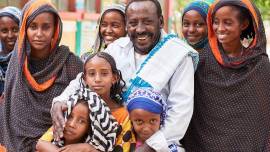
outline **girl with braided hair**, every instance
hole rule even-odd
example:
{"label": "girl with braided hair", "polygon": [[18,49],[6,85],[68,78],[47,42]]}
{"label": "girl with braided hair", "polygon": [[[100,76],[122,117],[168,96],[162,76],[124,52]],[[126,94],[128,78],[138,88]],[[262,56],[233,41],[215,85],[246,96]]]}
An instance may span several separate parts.
{"label": "girl with braided hair", "polygon": [[[127,152],[132,151],[135,147],[135,137],[132,131],[131,123],[129,119],[129,115],[126,109],[123,104],[122,95],[123,89],[125,85],[120,71],[116,68],[116,64],[112,56],[104,52],[97,52],[92,54],[85,60],[84,67],[84,72],[78,75],[80,83],[80,88],[74,88],[73,87],[74,91],[66,90],[59,96],[54,99],[63,102],[70,99],[63,99],[63,94],[65,98],[68,94],[70,95],[85,87],[96,93],[108,106],[113,116],[119,124],[119,129],[118,129],[116,142],[113,149],[115,151],[122,151]],[[42,140],[51,141],[52,139],[52,129],[50,134],[51,134],[50,138],[44,139]],[[86,145],[90,148],[91,146],[90,144]]]}

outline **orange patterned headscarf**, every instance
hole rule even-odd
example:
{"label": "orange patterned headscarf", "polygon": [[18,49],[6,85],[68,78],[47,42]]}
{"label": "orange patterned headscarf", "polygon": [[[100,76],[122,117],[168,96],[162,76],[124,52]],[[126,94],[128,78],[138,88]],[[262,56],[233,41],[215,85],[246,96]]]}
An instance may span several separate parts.
{"label": "orange patterned headscarf", "polygon": [[[257,8],[253,5],[251,1],[247,0],[216,0],[216,1],[209,9],[207,18],[208,30],[208,35],[209,43],[211,50],[219,64],[227,66],[231,66],[240,64],[244,62],[248,57],[241,59],[238,61],[227,63],[225,63],[224,59],[223,59],[219,49],[218,42],[217,38],[213,30],[213,18],[214,12],[213,12],[216,8],[218,4],[220,8],[221,7],[227,5],[236,5],[241,7],[245,7],[249,11],[252,18],[253,24],[252,22],[255,33],[253,36],[253,40],[247,49],[248,52],[249,50],[253,56],[255,52],[260,53],[265,52],[263,51],[251,51],[252,50],[262,48],[259,50],[263,50],[263,46],[266,47],[266,44],[264,44],[264,40],[265,36],[264,32],[259,32],[264,28],[259,14]],[[259,42],[259,40],[260,39],[263,41]]]}
{"label": "orange patterned headscarf", "polygon": [[34,78],[30,72],[28,66],[28,61],[27,52],[31,51],[29,47],[26,46],[30,44],[29,43],[26,37],[27,36],[26,32],[29,25],[34,18],[41,13],[46,12],[50,12],[54,14],[58,17],[55,24],[55,31],[51,44],[51,51],[53,51],[58,45],[61,38],[62,28],[62,23],[60,18],[55,8],[52,4],[50,0],[32,0],[31,2],[27,3],[24,10],[23,11],[22,19],[18,39],[17,46],[18,52],[17,50],[19,61],[22,65],[23,71],[23,73],[26,78],[26,79],[31,86],[35,91],[43,91],[49,88],[54,82],[56,78],[56,75],[52,75],[51,78],[46,81],[42,83],[38,83]]}

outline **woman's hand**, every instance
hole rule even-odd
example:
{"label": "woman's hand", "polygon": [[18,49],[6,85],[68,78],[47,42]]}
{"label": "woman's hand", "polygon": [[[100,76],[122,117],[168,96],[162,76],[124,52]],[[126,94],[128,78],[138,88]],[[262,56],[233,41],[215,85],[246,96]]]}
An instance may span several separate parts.
{"label": "woman's hand", "polygon": [[60,148],[58,152],[100,152],[97,150],[91,145],[87,143],[82,143],[80,144],[74,144],[68,145],[64,147]]}
{"label": "woman's hand", "polygon": [[57,142],[58,141],[63,137],[63,132],[65,124],[65,121],[63,116],[63,112],[67,110],[67,105],[65,103],[61,102],[55,102],[53,105],[52,109],[51,110],[51,115],[53,122],[53,129],[54,127],[53,132],[54,138]]}

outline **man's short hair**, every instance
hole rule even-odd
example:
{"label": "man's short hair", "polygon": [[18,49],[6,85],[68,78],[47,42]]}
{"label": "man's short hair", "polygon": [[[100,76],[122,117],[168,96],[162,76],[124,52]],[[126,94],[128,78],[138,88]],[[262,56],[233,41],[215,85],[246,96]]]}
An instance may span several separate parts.
{"label": "man's short hair", "polygon": [[131,3],[132,4],[134,2],[149,1],[153,2],[155,4],[157,11],[158,17],[162,17],[162,9],[160,4],[158,0],[130,0],[126,7],[126,10],[125,11],[126,13]]}

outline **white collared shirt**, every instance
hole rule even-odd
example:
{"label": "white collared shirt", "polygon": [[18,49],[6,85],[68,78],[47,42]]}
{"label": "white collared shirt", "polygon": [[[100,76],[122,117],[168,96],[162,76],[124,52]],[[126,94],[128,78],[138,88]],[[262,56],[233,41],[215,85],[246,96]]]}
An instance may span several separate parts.
{"label": "white collared shirt", "polygon": [[[165,87],[161,91],[162,96],[164,97],[167,102],[168,108],[167,116],[164,128],[161,128],[161,133],[157,133],[145,142],[149,145],[157,151],[163,152],[170,144],[175,144],[179,145],[179,140],[183,138],[191,119],[193,111],[193,107],[194,99],[193,101],[194,91],[194,69],[192,59],[188,54],[177,68],[169,81]],[[140,66],[139,66],[142,62],[141,58],[145,59],[145,55],[140,58],[136,57],[133,45],[129,38],[125,37],[117,40],[113,43],[109,45],[105,51],[114,57],[118,69],[121,70],[123,78],[128,86],[130,85],[129,80],[133,77]],[[167,141],[167,146],[163,146],[166,145],[161,139],[165,137]]]}

